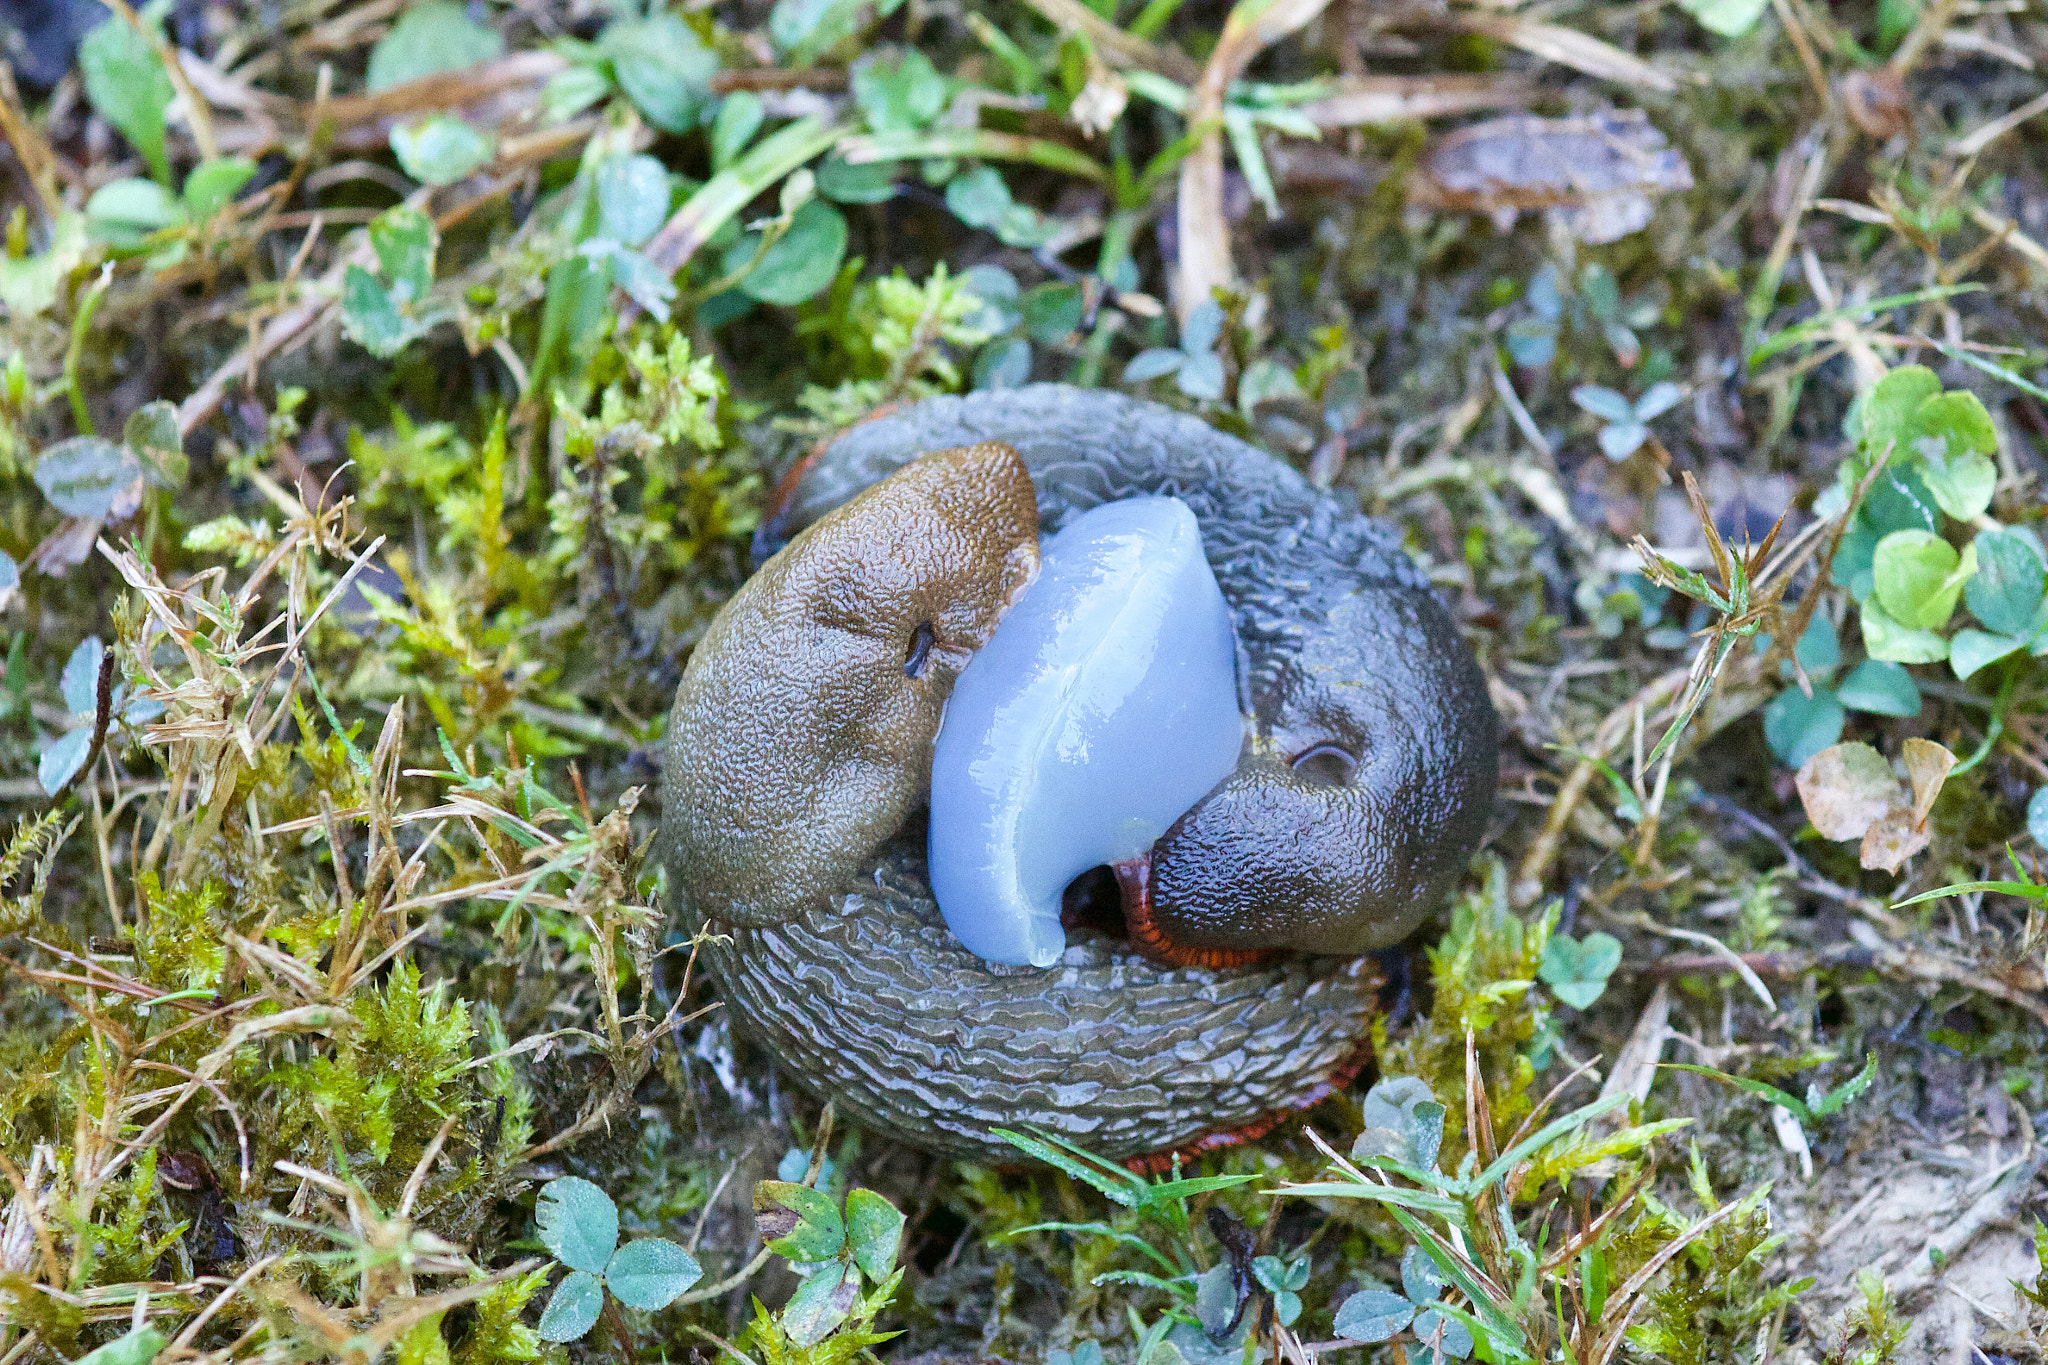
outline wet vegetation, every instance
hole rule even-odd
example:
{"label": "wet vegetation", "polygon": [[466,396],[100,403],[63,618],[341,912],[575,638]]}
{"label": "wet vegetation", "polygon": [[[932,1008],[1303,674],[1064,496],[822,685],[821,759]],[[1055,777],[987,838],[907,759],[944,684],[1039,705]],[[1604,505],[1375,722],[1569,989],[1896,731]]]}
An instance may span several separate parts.
{"label": "wet vegetation", "polygon": [[[0,1362],[641,1360],[1181,1365],[1250,1361],[2038,1361],[2048,1349],[2048,1153],[2048,612],[2042,539],[2048,416],[2048,144],[2035,117],[2048,25],[2033,0],[1702,0],[1510,5],[1348,0],[724,0],[91,2],[0,5],[5,236],[0,311]],[[1297,1125],[1150,1177],[1024,1132],[1014,1170],[958,1166],[849,1132],[738,1034],[694,964],[700,926],[669,922],[650,841],[665,710],[692,642],[743,576],[766,493],[804,449],[886,403],[1040,379],[1125,389],[1255,440],[1397,526],[1474,643],[1508,735],[1492,835],[1454,902],[1390,966],[1375,1069]]]}

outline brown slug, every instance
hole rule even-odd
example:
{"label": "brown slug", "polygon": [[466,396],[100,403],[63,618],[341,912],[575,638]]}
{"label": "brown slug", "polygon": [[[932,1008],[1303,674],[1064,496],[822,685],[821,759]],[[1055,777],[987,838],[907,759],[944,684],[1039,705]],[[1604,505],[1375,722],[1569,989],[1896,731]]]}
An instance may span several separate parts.
{"label": "brown slug", "polygon": [[[1498,726],[1473,656],[1390,530],[1318,491],[1276,458],[1172,410],[1106,393],[1045,385],[926,401],[857,426],[791,473],[755,542],[761,568],[721,612],[687,666],[666,740],[664,832],[671,898],[724,937],[706,950],[736,1019],[810,1088],[868,1127],[919,1146],[984,1161],[1017,1159],[993,1129],[1043,1127],[1110,1157],[1129,1158],[1251,1135],[1346,1084],[1364,1061],[1377,975],[1361,953],[1400,941],[1443,899],[1482,837],[1496,776]],[[1192,514],[1235,638],[1244,737],[1235,768],[1138,856],[1117,864],[1123,925],[1090,920],[1076,882],[1063,955],[1045,969],[994,966],[962,947],[931,896],[922,812],[942,710],[957,677],[1034,574],[1039,543],[1102,504],[1143,497],[1178,499]]]}

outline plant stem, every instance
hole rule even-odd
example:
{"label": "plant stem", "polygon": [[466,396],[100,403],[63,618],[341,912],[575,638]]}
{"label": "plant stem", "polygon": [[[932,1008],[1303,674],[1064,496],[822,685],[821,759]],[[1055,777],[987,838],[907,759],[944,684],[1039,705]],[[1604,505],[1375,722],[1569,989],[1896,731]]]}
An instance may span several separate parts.
{"label": "plant stem", "polygon": [[622,1358],[629,1365],[637,1360],[637,1353],[632,1336],[611,1294],[606,1292],[603,1299],[602,1314],[618,1343]]}
{"label": "plant stem", "polygon": [[79,374],[85,337],[102,298],[111,281],[112,264],[110,261],[102,270],[97,280],[88,287],[74,319],[63,366],[64,384],[79,434],[91,435],[96,433],[80,383]]}

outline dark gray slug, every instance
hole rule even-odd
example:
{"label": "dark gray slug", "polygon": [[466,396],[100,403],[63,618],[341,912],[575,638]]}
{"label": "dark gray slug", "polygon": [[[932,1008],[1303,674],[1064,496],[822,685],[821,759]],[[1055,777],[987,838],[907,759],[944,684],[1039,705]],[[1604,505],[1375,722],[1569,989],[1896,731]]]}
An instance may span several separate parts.
{"label": "dark gray slug", "polygon": [[[1483,835],[1497,773],[1497,724],[1481,670],[1391,530],[1317,491],[1281,461],[1178,412],[1111,394],[1041,385],[920,403],[853,428],[785,479],[755,544],[761,568],[726,607],[693,654],[678,692],[665,759],[664,849],[676,911],[725,935],[706,950],[736,1021],[845,1115],[885,1135],[951,1155],[1002,1163],[1018,1156],[990,1130],[1038,1125],[1115,1159],[1200,1147],[1255,1134],[1347,1083],[1365,1061],[1377,979],[1367,951],[1399,942],[1445,897]],[[940,716],[956,676],[1037,570],[1038,539],[1107,501],[1171,495],[1191,509],[1236,634],[1246,738],[1235,771],[1173,824],[1145,856],[1117,865],[1124,925],[1069,918],[1065,957],[1047,969],[993,967],[967,951],[944,924],[926,883],[922,810]]]}

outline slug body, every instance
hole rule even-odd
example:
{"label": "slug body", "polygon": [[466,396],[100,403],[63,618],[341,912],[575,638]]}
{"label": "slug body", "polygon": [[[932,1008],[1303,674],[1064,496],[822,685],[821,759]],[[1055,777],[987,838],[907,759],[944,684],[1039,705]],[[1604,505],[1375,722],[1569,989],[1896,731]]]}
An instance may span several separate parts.
{"label": "slug body", "polygon": [[[843,1114],[900,1140],[972,1160],[1015,1161],[992,1128],[1044,1127],[1112,1158],[1202,1146],[1207,1134],[1251,1135],[1344,1085],[1364,1061],[1377,979],[1364,951],[1398,942],[1443,898],[1482,836],[1497,771],[1497,724],[1471,653],[1389,530],[1313,489],[1286,465],[1187,416],[1115,395],[1046,385],[922,403],[853,428],[787,479],[755,545],[764,564],[699,643],[678,695],[666,759],[669,880],[687,912],[730,936],[707,950],[737,1020]],[[1065,839],[1071,859],[1115,862],[1131,921],[1127,941],[1072,923],[1059,943],[1044,928],[1044,886],[1034,887],[1036,926],[1015,968],[990,963],[949,930],[931,891],[948,876],[948,830],[1006,810],[995,781],[962,801],[945,784],[974,763],[947,764],[938,707],[952,724],[975,710],[973,649],[998,654],[1059,570],[1061,531],[1109,504],[1169,498],[1190,515],[1234,640],[1233,719],[1199,696],[1155,744],[1103,721],[1089,736],[1138,764],[1149,749],[1186,751],[1190,804],[1133,858],[1083,809],[1072,834],[1020,840],[1017,873],[1058,880],[1071,870],[1037,865]],[[819,654],[789,643],[788,622],[815,622],[822,583],[875,570],[848,548],[826,573],[811,569],[821,537],[878,538],[898,577],[857,598],[874,679],[949,593],[969,600],[946,635],[947,667],[901,707],[897,678],[853,694],[854,711],[825,709],[847,694]],[[1014,449],[1036,503],[1029,536],[982,509],[972,533],[941,518],[940,540],[976,542],[950,586],[931,590],[915,541],[860,501],[974,447]],[[1197,608],[1175,607],[1193,623],[1165,634],[1168,663],[1222,648]],[[1008,763],[989,719],[961,720],[960,743]],[[844,789],[833,775],[871,764],[895,775]],[[1046,539],[1046,580],[1028,589],[1040,534]],[[930,778],[933,830],[928,854],[921,812]],[[1199,587],[1178,583],[1174,602],[1199,601]],[[1116,791],[1052,803],[1117,802]],[[1180,697],[1168,668],[1159,705]],[[993,626],[1015,604],[1019,625]]]}

